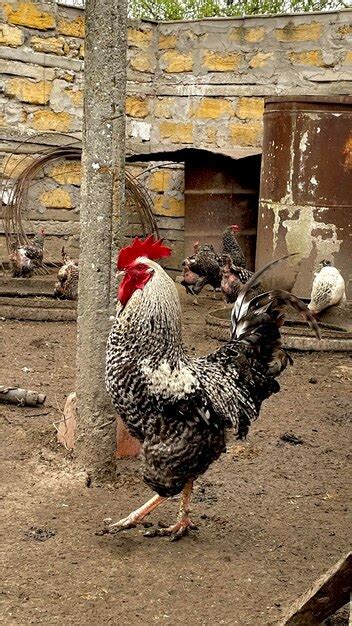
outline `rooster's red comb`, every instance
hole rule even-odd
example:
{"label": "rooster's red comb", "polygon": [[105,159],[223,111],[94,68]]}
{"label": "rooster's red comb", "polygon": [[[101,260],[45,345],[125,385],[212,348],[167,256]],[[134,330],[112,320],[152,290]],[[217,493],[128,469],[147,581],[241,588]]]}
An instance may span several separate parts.
{"label": "rooster's red comb", "polygon": [[172,250],[171,248],[163,244],[162,240],[155,240],[153,235],[149,235],[144,241],[136,237],[132,243],[132,244],[120,250],[117,260],[117,269],[122,270],[128,267],[139,257],[145,257],[154,260],[167,257],[171,254]]}

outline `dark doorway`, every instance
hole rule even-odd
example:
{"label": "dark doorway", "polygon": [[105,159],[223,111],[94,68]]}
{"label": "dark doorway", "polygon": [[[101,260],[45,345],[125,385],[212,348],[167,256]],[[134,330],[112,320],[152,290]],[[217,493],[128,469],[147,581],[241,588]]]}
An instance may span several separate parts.
{"label": "dark doorway", "polygon": [[217,251],[222,252],[222,234],[225,227],[231,224],[237,224],[241,227],[238,236],[238,240],[245,254],[248,269],[254,270],[255,262],[260,176],[261,154],[235,160],[227,156],[207,153],[205,151],[185,160],[185,256],[193,253],[193,245],[195,241],[212,243]]}

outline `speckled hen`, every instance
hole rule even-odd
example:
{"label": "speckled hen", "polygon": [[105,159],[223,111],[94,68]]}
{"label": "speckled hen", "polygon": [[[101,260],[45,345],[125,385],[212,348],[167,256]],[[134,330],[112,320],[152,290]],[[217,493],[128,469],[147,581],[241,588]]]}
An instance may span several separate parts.
{"label": "speckled hen", "polygon": [[119,286],[116,318],[108,341],[106,367],[106,385],[114,405],[131,433],[143,443],[143,479],[157,493],[146,504],[115,524],[108,522],[103,532],[115,532],[134,527],[167,498],[182,493],[178,521],[168,528],[158,528],[147,532],[149,536],[168,535],[173,539],[182,536],[192,525],[189,515],[189,503],[193,483],[226,449],[226,431],[232,427],[242,439],[246,436],[250,425],[258,416],[262,401],[280,389],[276,378],[287,365],[289,358],[281,346],[279,329],[284,320],[283,309],[288,303],[300,311],[318,332],[317,324],[305,305],[291,294],[279,290],[266,293],[250,300],[248,290],[257,280],[259,273],[251,279],[239,294],[232,313],[233,333],[228,343],[206,357],[190,358],[182,345],[180,304],[175,284],[155,260],[169,255],[171,250],[161,243],[150,237],[143,241],[135,239],[132,245],[119,251],[117,267],[125,275]]}

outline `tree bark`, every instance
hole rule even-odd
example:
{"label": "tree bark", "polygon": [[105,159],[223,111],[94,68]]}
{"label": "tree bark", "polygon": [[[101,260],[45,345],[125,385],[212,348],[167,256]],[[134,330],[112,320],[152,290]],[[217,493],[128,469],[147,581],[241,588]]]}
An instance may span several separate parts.
{"label": "tree bark", "polygon": [[86,0],[86,30],[84,117],[82,166],[83,176],[81,191],[80,230],[80,263],[78,307],[77,386],[78,429],[77,448],[79,459],[87,470],[96,477],[113,470],[116,446],[114,420],[116,416],[105,389],[105,361],[106,343],[111,323],[108,316],[113,312],[114,292],[114,259],[117,249],[121,246],[125,221],[124,200],[125,123],[124,108],[126,83],[127,13],[127,0]]}

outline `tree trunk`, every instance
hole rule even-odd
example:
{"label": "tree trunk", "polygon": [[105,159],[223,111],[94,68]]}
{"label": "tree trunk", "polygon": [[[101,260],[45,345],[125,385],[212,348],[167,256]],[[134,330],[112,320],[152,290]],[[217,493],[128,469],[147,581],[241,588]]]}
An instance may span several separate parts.
{"label": "tree trunk", "polygon": [[79,459],[87,470],[96,477],[106,473],[113,468],[116,447],[114,419],[116,415],[105,390],[105,361],[106,343],[111,323],[108,316],[113,312],[114,284],[113,259],[116,255],[117,248],[121,246],[125,220],[124,199],[125,126],[124,107],[126,84],[127,12],[127,0],[87,0],[85,13],[86,17],[85,88],[82,167],[83,171],[80,217],[80,263],[78,309],[77,393],[78,426],[77,449]]}

